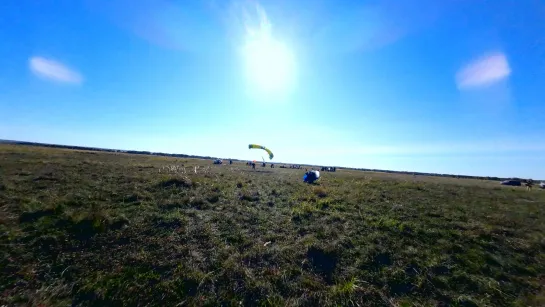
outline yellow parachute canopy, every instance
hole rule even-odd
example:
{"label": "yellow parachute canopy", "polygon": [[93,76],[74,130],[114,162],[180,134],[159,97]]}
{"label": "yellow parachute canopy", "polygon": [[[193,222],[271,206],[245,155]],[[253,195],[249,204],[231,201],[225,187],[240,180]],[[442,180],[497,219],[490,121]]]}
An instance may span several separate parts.
{"label": "yellow parachute canopy", "polygon": [[255,144],[249,144],[249,149],[261,149],[265,150],[269,155],[269,157],[271,160],[274,156],[272,152],[267,148],[263,146]]}

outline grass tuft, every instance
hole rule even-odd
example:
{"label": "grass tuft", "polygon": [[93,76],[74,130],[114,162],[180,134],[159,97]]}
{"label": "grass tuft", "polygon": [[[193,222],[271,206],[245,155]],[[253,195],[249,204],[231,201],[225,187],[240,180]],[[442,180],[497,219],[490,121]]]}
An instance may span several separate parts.
{"label": "grass tuft", "polygon": [[220,194],[216,193],[214,193],[212,194],[208,196],[207,195],[207,200],[208,202],[213,204],[218,202],[220,198]]}
{"label": "grass tuft", "polygon": [[321,187],[314,187],[313,189],[313,193],[317,196],[321,198],[327,197],[328,195],[328,194],[325,188]]}
{"label": "grass tuft", "polygon": [[255,202],[259,201],[259,195],[255,193],[243,192],[239,197],[240,200],[248,201],[251,202]]}
{"label": "grass tuft", "polygon": [[353,294],[356,290],[360,288],[358,285],[359,281],[357,278],[353,277],[352,278],[344,282],[334,286],[332,288],[334,295],[349,295]]}
{"label": "grass tuft", "polygon": [[169,187],[182,188],[190,188],[193,186],[193,182],[190,179],[186,178],[172,178],[161,181],[160,186],[167,188]]}

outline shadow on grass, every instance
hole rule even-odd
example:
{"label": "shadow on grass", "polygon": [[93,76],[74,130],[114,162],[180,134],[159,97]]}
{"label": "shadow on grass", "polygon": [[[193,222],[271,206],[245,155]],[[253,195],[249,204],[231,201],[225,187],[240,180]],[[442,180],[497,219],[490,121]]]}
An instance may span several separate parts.
{"label": "shadow on grass", "polygon": [[307,252],[307,258],[311,265],[313,271],[319,274],[324,277],[325,281],[330,284],[333,283],[333,274],[336,268],[338,261],[338,251],[331,249],[326,249],[315,246],[311,246]]}
{"label": "shadow on grass", "polygon": [[20,215],[19,222],[21,223],[25,223],[34,222],[38,220],[43,217],[50,216],[57,214],[57,210],[53,209],[45,209],[43,210],[39,210],[31,212],[25,212]]}

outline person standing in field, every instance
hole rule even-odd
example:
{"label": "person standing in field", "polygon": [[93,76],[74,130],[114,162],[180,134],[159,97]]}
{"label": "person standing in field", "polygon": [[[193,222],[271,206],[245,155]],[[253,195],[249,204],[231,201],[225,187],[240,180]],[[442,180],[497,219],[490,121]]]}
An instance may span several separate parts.
{"label": "person standing in field", "polygon": [[528,191],[530,191],[532,188],[533,184],[533,180],[531,179],[530,179],[526,181],[525,185]]}

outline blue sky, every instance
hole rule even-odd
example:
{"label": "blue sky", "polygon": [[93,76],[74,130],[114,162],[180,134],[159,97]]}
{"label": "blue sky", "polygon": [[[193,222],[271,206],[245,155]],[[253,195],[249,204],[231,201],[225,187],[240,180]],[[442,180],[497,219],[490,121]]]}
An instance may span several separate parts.
{"label": "blue sky", "polygon": [[8,0],[0,2],[0,138],[5,139],[254,159],[260,159],[261,154],[247,149],[248,142],[262,144],[272,149],[277,161],[371,168],[459,174],[545,178],[545,5],[537,1],[422,0],[344,1],[321,0],[311,1],[188,0],[184,1],[149,0],[25,1]]}

